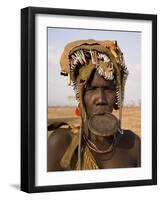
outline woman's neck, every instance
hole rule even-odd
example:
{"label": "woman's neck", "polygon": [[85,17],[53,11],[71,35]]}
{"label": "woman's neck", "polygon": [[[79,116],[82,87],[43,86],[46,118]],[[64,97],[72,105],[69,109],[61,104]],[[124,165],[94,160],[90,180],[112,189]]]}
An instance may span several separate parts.
{"label": "woman's neck", "polygon": [[113,142],[114,136],[110,136],[106,137],[108,136],[105,137],[101,136],[97,136],[90,132],[88,134],[88,139],[98,147],[99,149],[104,150],[111,146],[111,145]]}

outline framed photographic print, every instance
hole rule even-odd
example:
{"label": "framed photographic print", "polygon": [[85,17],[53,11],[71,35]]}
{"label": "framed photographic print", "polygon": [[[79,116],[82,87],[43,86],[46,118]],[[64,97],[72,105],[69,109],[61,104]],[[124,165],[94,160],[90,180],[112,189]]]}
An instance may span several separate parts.
{"label": "framed photographic print", "polygon": [[148,14],[120,13],[112,12],[50,8],[27,7],[21,10],[21,190],[29,193],[38,192],[91,189],[117,187],[129,186],[152,185],[157,184],[157,16]]}

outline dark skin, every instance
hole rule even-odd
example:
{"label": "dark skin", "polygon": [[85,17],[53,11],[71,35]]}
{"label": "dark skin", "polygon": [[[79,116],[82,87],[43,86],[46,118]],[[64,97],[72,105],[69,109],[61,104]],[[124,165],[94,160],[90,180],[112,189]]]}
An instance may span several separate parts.
{"label": "dark skin", "polygon": [[[138,167],[140,166],[140,138],[130,130],[124,130],[124,134],[119,138],[114,152],[101,154],[90,150],[94,157],[100,169],[115,168]],[[115,88],[115,84],[113,80],[106,80],[102,77],[96,72],[91,77],[89,81],[85,90],[84,99],[87,115],[89,117],[94,113],[99,113],[108,112],[112,113],[114,105],[116,99]],[[71,141],[70,129],[62,129],[60,128],[50,135],[48,142],[48,171],[56,171],[63,170],[60,165],[60,161],[66,150]],[[113,136],[107,137],[97,136],[90,132],[88,136],[93,143],[102,151],[107,149],[111,144],[113,140]]]}

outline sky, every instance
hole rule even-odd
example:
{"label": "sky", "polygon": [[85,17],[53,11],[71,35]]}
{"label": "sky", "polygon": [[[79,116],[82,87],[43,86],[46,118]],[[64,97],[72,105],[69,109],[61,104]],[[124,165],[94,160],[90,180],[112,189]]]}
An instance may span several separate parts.
{"label": "sky", "polygon": [[124,105],[128,106],[133,105],[137,106],[140,105],[141,99],[141,33],[139,32],[116,31],[112,30],[97,30],[77,29],[63,28],[59,28],[50,27],[48,30],[48,106],[76,106],[77,103],[74,97],[74,92],[71,86],[67,86],[67,77],[60,75],[60,58],[63,51],[65,45],[70,42],[77,40],[84,39],[107,40],[117,40],[118,45],[122,51],[124,55],[125,63],[129,71],[129,74],[127,79],[127,83],[125,88],[125,92]]}

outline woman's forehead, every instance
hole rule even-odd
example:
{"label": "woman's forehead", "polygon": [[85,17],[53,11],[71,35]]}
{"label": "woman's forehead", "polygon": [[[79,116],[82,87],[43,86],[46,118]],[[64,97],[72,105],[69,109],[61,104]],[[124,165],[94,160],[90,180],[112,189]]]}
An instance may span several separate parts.
{"label": "woman's forehead", "polygon": [[96,70],[89,80],[87,85],[90,86],[95,87],[99,87],[106,86],[115,85],[115,81],[113,80],[107,80],[103,77],[99,75],[97,71]]}

